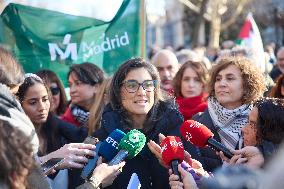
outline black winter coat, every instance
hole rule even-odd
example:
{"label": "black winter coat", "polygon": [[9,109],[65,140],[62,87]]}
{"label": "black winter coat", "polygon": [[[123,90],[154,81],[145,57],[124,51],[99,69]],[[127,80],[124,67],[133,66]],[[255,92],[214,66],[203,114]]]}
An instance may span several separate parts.
{"label": "black winter coat", "polygon": [[[66,144],[71,143],[78,143],[83,142],[83,141],[87,136],[87,128],[81,127],[77,127],[68,122],[65,121],[60,119],[56,116],[52,114],[50,114],[47,122],[45,130],[47,134],[48,140],[49,141],[53,138],[57,139],[57,143],[53,144],[49,142],[47,143],[47,153],[53,152]],[[80,173],[81,175],[81,169],[69,169],[68,172],[68,187],[69,189],[73,189],[84,182],[82,178],[81,180]],[[51,175],[48,176],[53,179],[56,175],[58,173]]]}
{"label": "black winter coat", "polygon": [[275,82],[276,80],[282,73],[278,67],[277,66],[276,64],[271,71],[269,75],[270,75],[271,79],[272,78]]}
{"label": "black winter coat", "polygon": [[[141,189],[166,189],[170,188],[168,178],[169,177],[167,169],[161,166],[155,156],[151,153],[146,144],[145,144],[144,148],[137,156],[132,159],[127,159],[126,164],[123,169],[122,173],[119,175],[111,186],[107,187],[109,189],[126,189],[133,172],[137,174],[141,184]],[[161,102],[157,105],[160,112],[157,121],[153,121],[153,125],[152,125],[150,130],[146,131],[140,130],[146,135],[147,141],[152,140],[159,144],[158,134],[161,133],[168,137],[168,135],[175,136],[181,136],[179,129],[183,121],[182,115],[180,113],[175,104],[167,102]],[[102,124],[100,129],[96,131],[93,135],[103,141],[114,129],[119,129],[127,133],[130,129],[125,126],[124,121],[121,116],[118,112],[113,110],[110,105],[107,105],[103,113],[102,118]],[[184,146],[187,151],[190,152],[193,157],[197,157],[197,152],[195,147],[188,143],[184,143]]]}
{"label": "black winter coat", "polygon": [[[222,161],[220,157],[216,155],[216,151],[215,151],[208,147],[204,147],[206,148],[198,148],[200,157],[196,159],[199,160],[202,164],[204,169],[211,172],[215,169],[221,166],[222,166]],[[216,129],[213,124],[213,122],[208,111],[208,109],[207,108],[204,112],[194,115],[192,119],[199,122],[204,125],[211,130],[214,135],[214,137],[213,137],[216,141],[221,142],[220,136],[219,135]]]}

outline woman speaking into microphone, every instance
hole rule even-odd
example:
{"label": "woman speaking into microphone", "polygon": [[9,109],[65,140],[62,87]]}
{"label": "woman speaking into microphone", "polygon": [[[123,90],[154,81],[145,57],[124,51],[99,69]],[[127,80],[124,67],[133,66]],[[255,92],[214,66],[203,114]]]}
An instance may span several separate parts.
{"label": "woman speaking into microphone", "polygon": [[[113,130],[120,129],[126,133],[132,129],[136,129],[142,132],[146,137],[147,141],[151,140],[157,142],[159,141],[158,133],[161,133],[165,135],[180,136],[179,128],[183,121],[182,115],[180,113],[173,100],[171,101],[164,101],[161,96],[160,87],[160,81],[157,70],[153,65],[140,58],[134,58],[123,63],[113,77],[110,87],[109,95],[110,103],[106,106],[102,115],[100,130],[95,131],[93,135],[101,140],[105,139]],[[168,183],[168,170],[160,165],[158,161],[148,148],[146,144],[138,155],[131,159],[126,159],[126,163],[121,174],[116,179],[112,185],[107,188],[126,188],[132,175],[136,173],[143,189],[158,188],[168,189],[170,187]],[[196,148],[187,142],[185,145],[185,149],[191,153],[193,157],[196,156]]]}

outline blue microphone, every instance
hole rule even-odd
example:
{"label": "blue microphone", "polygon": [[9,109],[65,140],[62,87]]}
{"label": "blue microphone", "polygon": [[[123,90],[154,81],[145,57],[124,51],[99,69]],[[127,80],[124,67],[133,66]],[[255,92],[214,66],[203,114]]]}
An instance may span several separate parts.
{"label": "blue microphone", "polygon": [[126,134],[122,131],[118,129],[116,129],[104,140],[99,151],[99,155],[105,158],[106,162],[108,162],[112,160],[119,151],[119,147],[118,149],[119,144],[122,139]]}
{"label": "blue microphone", "polygon": [[90,178],[92,175],[92,173],[96,166],[99,156],[101,156],[108,162],[113,159],[118,152],[119,152],[118,145],[123,137],[126,135],[124,132],[118,129],[116,129],[102,142],[98,142],[96,146],[95,152],[96,152],[95,156],[89,159],[87,164],[84,167],[81,174],[81,178],[86,179]]}

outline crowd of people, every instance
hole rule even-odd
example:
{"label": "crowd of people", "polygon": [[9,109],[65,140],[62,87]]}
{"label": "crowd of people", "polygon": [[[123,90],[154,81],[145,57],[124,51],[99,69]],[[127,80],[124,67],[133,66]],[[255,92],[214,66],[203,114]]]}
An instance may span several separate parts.
{"label": "crowd of people", "polygon": [[[124,61],[112,77],[106,77],[103,70],[94,64],[86,62],[71,66],[67,76],[70,89],[70,101],[67,100],[67,96],[60,78],[52,70],[41,70],[35,73],[25,73],[20,65],[10,52],[0,46],[0,164],[3,170],[0,174],[0,187],[15,189],[25,188],[38,189],[62,189],[131,188],[133,174],[137,176],[138,188],[172,189],[225,188],[224,182],[234,184],[234,179],[229,175],[248,175],[239,183],[239,188],[246,186],[251,178],[259,182],[264,182],[260,177],[270,171],[269,163],[275,163],[274,156],[282,149],[281,144],[284,137],[284,81],[284,47],[279,49],[274,60],[272,55],[268,63],[273,67],[270,73],[261,71],[246,49],[235,47],[211,54],[202,56],[194,51],[186,49],[176,52],[166,49],[159,50],[147,59],[138,57]],[[134,129],[143,133],[147,141],[141,152],[131,159],[124,159],[116,165],[109,165],[101,156],[89,179],[85,180],[80,177],[83,168],[89,160],[100,155],[96,151],[96,143],[87,142],[86,138],[95,138],[103,142],[116,128],[126,133]],[[203,124],[214,133],[213,138],[231,151],[234,157],[227,158],[222,151],[218,152],[208,147],[199,148],[182,138],[180,128],[184,121],[191,119]],[[164,164],[162,157],[162,148],[159,144],[167,136],[176,136],[181,138],[185,156],[183,161],[177,168],[179,175],[174,174],[172,168]],[[43,166],[55,158],[63,160],[48,173],[43,172]],[[218,178],[228,174],[227,182]],[[250,188],[260,188],[257,184]],[[270,85],[273,79],[275,85]]]}

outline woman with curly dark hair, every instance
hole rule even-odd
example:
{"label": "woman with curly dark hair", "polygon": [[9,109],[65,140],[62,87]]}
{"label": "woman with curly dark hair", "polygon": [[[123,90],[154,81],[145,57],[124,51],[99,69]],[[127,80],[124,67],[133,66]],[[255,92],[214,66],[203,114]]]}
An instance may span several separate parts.
{"label": "woman with curly dark hair", "polygon": [[[249,59],[242,57],[224,57],[219,60],[217,64],[211,69],[211,77],[208,86],[208,91],[209,95],[208,102],[208,108],[202,113],[193,117],[193,119],[207,126],[214,134],[214,138],[230,149],[238,149],[242,147],[241,134],[241,130],[246,124],[248,119],[248,115],[252,108],[252,102],[260,97],[266,89],[264,76]],[[209,148],[200,149],[201,160],[205,170],[211,171],[223,164],[220,157],[216,155],[215,151]]]}
{"label": "woman with curly dark hair", "polygon": [[10,189],[8,188],[17,189],[25,189],[27,186],[26,180],[29,173],[34,164],[33,151],[30,141],[30,138],[25,135],[22,131],[13,126],[7,121],[1,119],[0,122],[0,165],[1,169],[0,174],[0,188],[5,189]]}

